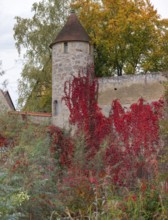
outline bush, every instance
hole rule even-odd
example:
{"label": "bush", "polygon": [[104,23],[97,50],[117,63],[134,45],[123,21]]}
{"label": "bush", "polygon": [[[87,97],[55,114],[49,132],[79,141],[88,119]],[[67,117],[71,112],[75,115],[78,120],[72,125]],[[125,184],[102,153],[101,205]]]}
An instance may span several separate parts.
{"label": "bush", "polygon": [[159,120],[162,116],[163,101],[160,101],[149,104],[142,99],[132,105],[129,110],[125,111],[118,100],[113,101],[111,111],[109,117],[105,117],[102,113],[97,103],[97,92],[98,86],[97,81],[92,79],[89,74],[87,75],[80,74],[71,82],[65,83],[65,95],[64,100],[69,108],[70,112],[70,122],[77,127],[73,139],[69,134],[56,127],[52,126],[48,127],[27,122],[16,116],[8,115],[0,117],[0,147],[6,150],[2,153],[0,182],[1,192],[1,201],[0,214],[2,219],[26,219],[30,220],[79,219],[106,220],[117,219],[121,220],[130,219],[152,220],[153,219],[167,219],[168,215],[166,207],[168,206],[168,189],[166,182],[160,181],[157,164],[157,157],[160,149],[159,124]]}

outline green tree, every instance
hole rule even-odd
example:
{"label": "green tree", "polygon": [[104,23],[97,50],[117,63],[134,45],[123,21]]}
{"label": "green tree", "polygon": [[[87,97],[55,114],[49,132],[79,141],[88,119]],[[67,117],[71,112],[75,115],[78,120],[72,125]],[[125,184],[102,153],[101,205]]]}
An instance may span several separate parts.
{"label": "green tree", "polygon": [[23,69],[21,74],[22,78],[19,82],[19,106],[25,110],[34,111],[51,111],[51,50],[49,46],[64,23],[69,8],[70,0],[43,0],[38,3],[34,3],[32,7],[33,17],[29,19],[27,18],[16,17],[16,23],[14,27],[14,38],[16,41],[16,46],[20,54],[23,48],[27,49],[24,56],[25,60]]}
{"label": "green tree", "polygon": [[103,1],[97,0],[76,0],[74,6],[78,11],[81,20],[83,24],[92,38],[92,42],[95,46],[96,60],[95,58],[96,74],[100,76],[105,75],[112,75],[116,73],[121,76],[123,73],[130,74],[142,71],[161,71],[167,69],[167,58],[165,46],[168,41],[166,32],[168,25],[166,21],[160,20],[158,13],[153,7],[149,0],[101,0]]}

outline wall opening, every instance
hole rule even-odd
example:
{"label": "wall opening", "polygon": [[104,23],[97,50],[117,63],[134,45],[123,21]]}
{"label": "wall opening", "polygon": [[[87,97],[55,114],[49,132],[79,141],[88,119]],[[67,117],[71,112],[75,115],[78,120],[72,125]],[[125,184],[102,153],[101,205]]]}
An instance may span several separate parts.
{"label": "wall opening", "polygon": [[54,115],[58,115],[59,113],[59,108],[58,101],[56,99],[54,102]]}
{"label": "wall opening", "polygon": [[64,53],[68,53],[68,43],[66,42],[64,42]]}
{"label": "wall opening", "polygon": [[92,47],[89,43],[89,55],[93,54],[92,53]]}

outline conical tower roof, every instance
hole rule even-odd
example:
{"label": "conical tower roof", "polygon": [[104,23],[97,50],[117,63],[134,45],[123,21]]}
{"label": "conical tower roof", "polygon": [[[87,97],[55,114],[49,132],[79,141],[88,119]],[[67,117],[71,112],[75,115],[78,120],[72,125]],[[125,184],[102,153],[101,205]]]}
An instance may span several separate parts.
{"label": "conical tower roof", "polygon": [[55,44],[57,43],[64,42],[78,41],[83,42],[89,42],[90,40],[90,38],[82,25],[74,12],[72,11],[70,16],[68,18],[66,23],[62,29],[58,34],[56,38],[50,46],[51,47]]}

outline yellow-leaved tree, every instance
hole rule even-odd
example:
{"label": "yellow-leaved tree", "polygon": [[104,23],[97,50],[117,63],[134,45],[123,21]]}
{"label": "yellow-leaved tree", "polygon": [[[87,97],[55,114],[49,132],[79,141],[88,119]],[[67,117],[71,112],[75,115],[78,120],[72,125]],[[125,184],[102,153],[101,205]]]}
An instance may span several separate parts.
{"label": "yellow-leaved tree", "polygon": [[107,75],[115,75],[113,74],[122,75],[123,73],[132,74],[139,72],[158,71],[168,70],[168,59],[167,55],[168,45],[168,37],[167,31],[168,25],[167,20],[161,20],[157,12],[149,0],[77,0],[73,3],[73,6],[77,11],[84,26],[90,35],[95,48],[95,62],[96,72],[98,76]]}

